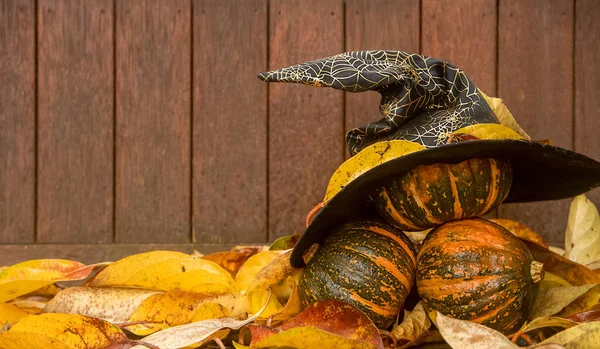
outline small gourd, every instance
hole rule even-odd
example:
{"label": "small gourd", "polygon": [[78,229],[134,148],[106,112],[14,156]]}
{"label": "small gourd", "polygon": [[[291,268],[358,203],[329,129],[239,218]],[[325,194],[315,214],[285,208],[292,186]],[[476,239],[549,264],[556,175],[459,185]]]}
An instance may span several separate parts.
{"label": "small gourd", "polygon": [[451,317],[480,323],[506,334],[516,331],[525,321],[536,296],[540,282],[543,278],[543,265],[535,261],[524,243],[504,228],[490,221],[478,218],[474,218],[446,223],[431,231],[424,241],[417,258],[417,270],[416,287],[427,311],[436,310]]}
{"label": "small gourd", "polygon": [[512,173],[511,164],[507,161],[490,158],[474,158],[455,164],[435,164],[418,166],[401,176],[392,178],[376,191],[374,198],[375,207],[386,222],[400,229],[410,231],[418,231],[432,228],[449,221],[478,216],[482,215],[496,208],[507,196],[510,190],[512,181]]}
{"label": "small gourd", "polygon": [[307,306],[318,301],[329,299],[341,300],[353,305],[366,314],[380,328],[384,329],[389,327],[403,308],[404,303],[414,283],[416,268],[416,252],[409,239],[400,231],[384,223],[375,221],[352,221],[342,226],[330,235],[314,254],[303,271],[299,284],[300,297],[303,305]]}

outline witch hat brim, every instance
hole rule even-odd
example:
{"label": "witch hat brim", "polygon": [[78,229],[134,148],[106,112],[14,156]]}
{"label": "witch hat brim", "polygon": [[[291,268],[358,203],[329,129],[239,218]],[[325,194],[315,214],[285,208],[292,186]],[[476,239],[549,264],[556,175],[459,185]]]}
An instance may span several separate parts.
{"label": "witch hat brim", "polygon": [[400,176],[418,166],[439,163],[455,164],[472,158],[493,158],[511,161],[513,172],[513,179],[511,189],[504,203],[526,202],[563,199],[584,193],[600,185],[600,163],[584,155],[562,148],[526,140],[501,139],[497,140],[473,140],[430,148],[404,155],[381,164],[361,174],[336,193],[319,211],[298,241],[291,255],[291,263],[293,267],[304,267],[303,253],[315,243],[322,243],[329,234],[339,225],[363,214],[370,194],[389,178]]}

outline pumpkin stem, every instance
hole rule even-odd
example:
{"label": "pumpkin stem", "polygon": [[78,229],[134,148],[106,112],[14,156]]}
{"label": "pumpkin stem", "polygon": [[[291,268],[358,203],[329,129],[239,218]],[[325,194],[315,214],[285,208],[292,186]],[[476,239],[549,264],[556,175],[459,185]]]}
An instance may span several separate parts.
{"label": "pumpkin stem", "polygon": [[308,214],[306,218],[306,227],[308,227],[309,226],[313,216],[323,207],[323,202],[321,202],[315,206]]}
{"label": "pumpkin stem", "polygon": [[541,282],[544,278],[544,274],[543,263],[535,261],[532,261],[530,268],[530,272],[532,280],[534,284]]}

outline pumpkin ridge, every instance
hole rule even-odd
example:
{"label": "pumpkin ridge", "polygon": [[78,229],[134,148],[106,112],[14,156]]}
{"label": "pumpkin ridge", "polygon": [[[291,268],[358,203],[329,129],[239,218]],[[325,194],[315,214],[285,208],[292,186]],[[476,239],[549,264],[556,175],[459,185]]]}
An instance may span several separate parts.
{"label": "pumpkin ridge", "polygon": [[387,187],[383,187],[379,192],[379,196],[384,200],[385,204],[384,210],[389,214],[393,222],[396,222],[410,229],[419,230],[420,228],[404,217],[408,214],[401,214],[396,207],[401,207],[405,208],[407,206],[403,205],[398,206],[393,204],[390,196],[387,191]]}
{"label": "pumpkin ridge", "polygon": [[[490,185],[486,199],[486,203],[484,207],[481,211],[481,213],[488,212],[493,206],[495,199],[498,195],[498,186],[494,185]],[[500,181],[500,172],[496,161],[492,158],[488,158],[488,162],[490,163],[490,183],[494,184]]]}
{"label": "pumpkin ridge", "polygon": [[[423,201],[420,195],[426,191],[418,190],[420,189],[416,182],[418,176],[413,176],[408,177],[408,189],[402,186],[405,192],[411,192],[414,194],[407,197],[409,201],[414,201],[414,205],[409,205],[408,207],[419,209],[421,216],[422,214],[421,221],[424,222],[433,223],[437,225],[443,223],[443,222],[433,217],[431,213],[428,208],[427,204]],[[417,213],[416,217],[420,217]]]}
{"label": "pumpkin ridge", "polygon": [[[386,269],[385,270],[401,283],[407,291],[411,289],[412,285],[412,281],[407,278],[392,262],[387,259],[380,257],[376,257],[374,258],[370,256],[364,256],[366,257],[375,264],[382,266]],[[346,246],[342,246],[343,249],[353,252],[360,255],[361,252],[350,247]]]}
{"label": "pumpkin ridge", "polygon": [[463,212],[458,190],[457,185],[458,179],[453,173],[450,166],[448,164],[444,164],[445,169],[448,173],[449,181],[452,195],[453,199],[454,219],[458,219],[463,217]]}
{"label": "pumpkin ridge", "polygon": [[416,268],[416,253],[414,249],[408,242],[403,239],[399,236],[380,227],[373,225],[366,228],[370,231],[376,232],[378,234],[393,240],[397,244],[401,247],[404,252],[406,253],[413,263],[413,267]]}
{"label": "pumpkin ridge", "polygon": [[471,319],[470,321],[477,322],[481,322],[486,319],[488,319],[493,320],[491,319],[497,316],[498,316],[501,311],[506,308],[512,306],[510,305],[514,305],[514,303],[518,296],[514,296],[510,298],[504,303],[487,313],[481,315],[477,317]]}
{"label": "pumpkin ridge", "polygon": [[487,288],[489,283],[493,281],[498,281],[502,277],[494,273],[494,275],[475,276],[465,279],[459,281],[455,279],[431,278],[419,281],[417,285],[418,288],[424,290],[433,290],[438,292],[430,293],[432,298],[437,298],[435,294],[439,292],[439,298],[443,295],[447,296],[446,292],[451,288],[456,292],[461,292],[465,293],[474,292],[478,288]]}
{"label": "pumpkin ridge", "polygon": [[[405,211],[404,218],[411,217],[416,222],[413,226],[417,224],[427,225],[427,221],[425,221],[422,213],[423,209],[417,206],[416,203],[408,193],[405,187],[405,182],[409,181],[408,175],[403,177],[394,179],[390,182],[386,188],[391,190],[391,195],[389,196],[393,205],[396,207]],[[410,177],[414,177],[414,169],[409,171]],[[396,190],[392,190],[395,186]]]}
{"label": "pumpkin ridge", "polygon": [[359,302],[367,308],[373,312],[379,315],[384,316],[393,316],[397,315],[399,311],[399,307],[389,306],[381,306],[374,303],[356,294],[350,294],[349,297],[353,300]]}

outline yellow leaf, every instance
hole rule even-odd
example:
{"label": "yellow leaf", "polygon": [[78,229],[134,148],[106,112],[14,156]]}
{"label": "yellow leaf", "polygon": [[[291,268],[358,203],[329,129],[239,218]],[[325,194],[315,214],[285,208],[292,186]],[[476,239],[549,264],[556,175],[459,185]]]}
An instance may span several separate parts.
{"label": "yellow leaf", "polygon": [[[238,320],[231,318],[224,318],[201,321],[191,323],[166,329],[153,334],[143,339],[144,342],[163,348],[180,348],[199,343],[205,343],[213,338],[222,336],[227,334],[222,330],[227,329],[237,330],[256,320],[264,308],[259,312],[245,320]],[[136,345],[133,349],[147,349],[141,345]]]}
{"label": "yellow leaf", "polygon": [[556,287],[568,287],[572,286],[571,284],[562,278],[554,274],[549,272],[545,272],[544,274],[544,278],[540,284],[540,288],[542,289],[546,289]]}
{"label": "yellow leaf", "polygon": [[170,291],[153,295],[141,303],[130,316],[128,322],[134,323],[141,322],[148,322],[143,324],[138,324],[127,326],[127,330],[137,335],[142,336],[147,335],[171,326],[181,325],[189,322],[193,315],[198,304],[209,296],[197,293],[178,291]]}
{"label": "yellow leaf", "polygon": [[34,300],[17,298],[7,303],[15,306],[29,314],[37,314],[41,312],[46,306],[48,302],[43,300]]}
{"label": "yellow leaf", "polygon": [[151,252],[133,255],[120,260],[110,265],[102,271],[90,282],[89,286],[103,287],[110,286],[117,286],[136,287],[168,291],[173,290],[187,291],[214,295],[228,293],[232,293],[236,291],[235,283],[228,272],[215,263],[201,258],[174,251],[154,251]]}
{"label": "yellow leaf", "polygon": [[547,327],[558,327],[566,329],[578,325],[576,322],[566,319],[559,317],[547,316],[549,317],[543,317],[537,318],[532,321],[522,328],[521,332],[525,333],[531,331],[542,328]]}
{"label": "yellow leaf", "polygon": [[[252,290],[247,292],[246,295],[248,300],[249,308],[251,313],[256,313],[261,307],[261,305],[265,304],[270,292],[266,290],[262,290]],[[272,316],[281,312],[283,307],[276,297],[271,297],[265,309],[261,314],[261,318],[268,318]]]}
{"label": "yellow leaf", "polygon": [[297,276],[288,276],[286,282],[288,286],[292,290],[290,295],[282,310],[278,313],[273,316],[272,321],[274,323],[278,323],[286,321],[291,318],[300,313],[303,309],[300,298],[299,293],[298,285],[299,275]]}
{"label": "yellow leaf", "polygon": [[403,140],[392,140],[388,141],[378,142],[365,148],[361,151],[341,164],[331,177],[322,204],[326,204],[329,200],[350,183],[361,175],[367,172],[378,165],[402,156],[426,149],[422,144]]}
{"label": "yellow leaf", "polygon": [[224,317],[229,317],[230,315],[229,311],[225,307],[220,304],[216,303],[203,303],[198,306],[191,319],[190,322],[204,321],[205,320],[214,319]]}
{"label": "yellow leaf", "polygon": [[214,262],[226,270],[232,275],[235,275],[248,258],[253,254],[252,251],[235,252],[231,251],[225,251],[223,252],[218,252],[203,256],[201,258]]}
{"label": "yellow leaf", "polygon": [[101,320],[70,314],[44,314],[40,315],[30,315],[20,320],[7,332],[0,334],[0,349],[45,349],[49,348],[68,349],[80,349],[103,348],[111,344],[124,343],[130,342],[118,327]]}
{"label": "yellow leaf", "polygon": [[588,200],[583,193],[573,199],[570,206],[565,239],[565,257],[580,264],[585,264],[590,263],[600,258],[600,216],[596,207],[592,202]]}
{"label": "yellow leaf", "polygon": [[592,309],[596,305],[600,304],[600,285],[596,285],[580,296],[564,308],[558,315],[562,317],[567,317],[571,315]]}
{"label": "yellow leaf", "polygon": [[260,271],[283,253],[287,251],[262,251],[250,257],[244,264],[240,269],[237,274],[235,280],[239,289],[244,294],[248,288],[253,282],[256,276]]}
{"label": "yellow leaf", "polygon": [[596,321],[592,321],[567,329],[556,334],[540,343],[540,345],[553,344],[558,344],[563,345],[567,348],[597,348],[600,341],[600,322]]}
{"label": "yellow leaf", "polygon": [[118,288],[72,287],[62,291],[48,303],[43,312],[46,313],[57,313],[78,314],[84,316],[103,319],[115,323],[126,322],[134,311],[147,299],[151,296],[160,292],[158,291],[139,289]]}
{"label": "yellow leaf", "polygon": [[279,282],[280,280],[285,281],[285,277],[295,269],[291,267],[290,260],[291,250],[287,250],[282,254],[273,260],[259,271],[253,279],[246,291],[257,290],[261,289],[265,290],[269,288],[269,286],[273,285]]}
{"label": "yellow leaf", "polygon": [[497,124],[473,124],[454,131],[451,135],[458,135],[467,134],[483,140],[498,139],[513,139],[518,140],[524,138],[516,132],[510,128],[503,125]]}
{"label": "yellow leaf", "polygon": [[496,116],[501,124],[510,128],[516,132],[520,135],[525,139],[530,140],[531,138],[519,125],[504,103],[502,99],[494,97],[490,97],[486,95],[483,91],[479,90],[485,100],[494,112]]}
{"label": "yellow leaf", "polygon": [[347,338],[337,335],[312,327],[296,327],[275,334],[268,337],[255,344],[251,345],[251,348],[281,348],[286,347],[300,349],[328,348],[345,349],[373,349],[378,347],[373,344],[368,342]]}
{"label": "yellow leaf", "polygon": [[583,286],[560,287],[556,287],[548,289],[541,289],[536,299],[530,314],[529,319],[533,319],[553,315],[559,313],[564,308],[596,286],[597,285],[581,285]]}
{"label": "yellow leaf", "polygon": [[423,337],[427,335],[428,331],[431,326],[431,322],[420,301],[411,312],[405,312],[405,316],[403,321],[390,332],[399,340],[408,342],[400,347],[405,349],[405,347],[418,344]]}
{"label": "yellow leaf", "polygon": [[0,303],[0,328],[6,325],[12,326],[15,323],[28,315],[28,313],[11,304]]}
{"label": "yellow leaf", "polygon": [[454,349],[518,349],[519,347],[507,339],[503,334],[483,325],[463,320],[454,319],[446,316],[436,311],[435,321],[440,333],[446,342]]}
{"label": "yellow leaf", "polygon": [[137,324],[126,327],[129,331],[137,335],[146,335],[163,329],[168,327],[182,325],[194,321],[194,317],[202,318],[207,316],[207,313],[202,314],[203,309],[198,312],[199,307],[203,304],[208,303],[219,304],[227,311],[228,315],[234,317],[247,312],[248,308],[247,303],[244,296],[231,294],[217,296],[213,297],[191,292],[173,291],[169,291],[151,296],[142,303],[129,317],[128,322],[134,323],[139,322],[148,322],[143,324]]}
{"label": "yellow leaf", "polygon": [[69,281],[85,279],[96,265],[87,266],[81,263],[74,261],[55,259],[44,259],[40,260],[33,260],[20,263],[5,269],[0,273],[0,303],[5,302],[9,300],[45,287],[53,283],[61,281]]}

